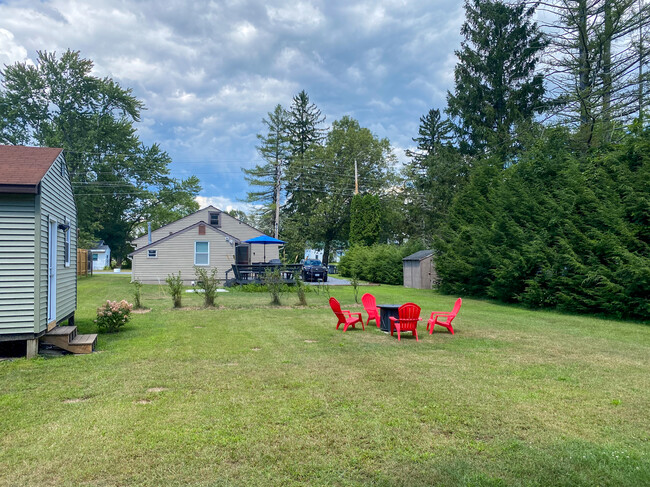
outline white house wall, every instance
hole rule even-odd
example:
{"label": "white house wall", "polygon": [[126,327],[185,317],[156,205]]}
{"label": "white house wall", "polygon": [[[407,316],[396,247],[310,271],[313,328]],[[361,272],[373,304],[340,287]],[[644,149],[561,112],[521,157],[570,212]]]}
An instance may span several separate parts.
{"label": "white house wall", "polygon": [[[217,277],[221,280],[225,279],[225,273],[235,261],[235,247],[226,241],[225,236],[206,226],[206,235],[199,235],[199,225],[186,231],[134,254],[132,258],[132,279],[145,283],[159,283],[164,285],[168,275],[180,272],[185,285],[195,280],[194,251],[194,244],[198,241],[209,241],[209,260],[210,264],[207,269],[217,268]],[[156,250],[157,258],[148,258],[149,250]]]}

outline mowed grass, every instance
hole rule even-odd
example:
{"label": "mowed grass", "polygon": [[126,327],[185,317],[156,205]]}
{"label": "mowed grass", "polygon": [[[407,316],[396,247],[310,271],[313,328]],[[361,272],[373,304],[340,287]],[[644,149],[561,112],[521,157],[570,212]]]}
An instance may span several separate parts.
{"label": "mowed grass", "polygon": [[[219,293],[217,309],[201,309],[201,296],[184,294],[185,309],[175,311],[161,286],[145,286],[143,300],[152,312],[136,315],[120,334],[100,335],[96,354],[0,362],[0,485],[77,486],[373,485],[382,486],[455,485],[480,486],[523,485],[650,485],[650,327],[643,324],[534,311],[465,298],[453,337],[444,330],[429,336],[422,323],[419,344],[407,334],[400,343],[371,326],[364,330],[337,331],[325,294],[308,294],[309,307],[297,307],[295,293],[283,296],[284,308],[270,307],[268,294]],[[80,279],[77,323],[81,333],[95,332],[95,308],[106,299],[133,299],[127,277],[111,275]],[[392,286],[362,287],[377,296],[379,303],[417,302],[426,318],[433,309],[451,309],[456,297]],[[330,291],[346,308],[359,312],[350,287],[330,287]]]}

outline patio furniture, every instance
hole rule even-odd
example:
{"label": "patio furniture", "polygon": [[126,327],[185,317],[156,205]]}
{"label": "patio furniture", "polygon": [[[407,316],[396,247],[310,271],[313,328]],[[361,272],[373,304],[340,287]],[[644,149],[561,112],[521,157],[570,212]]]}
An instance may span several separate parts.
{"label": "patio furniture", "polygon": [[380,311],[380,330],[386,333],[389,333],[391,329],[390,322],[390,317],[398,317],[398,310],[401,305],[389,304],[381,304],[376,306]]}
{"label": "patio furniture", "polygon": [[[462,299],[458,298],[455,303],[453,310],[450,312],[442,312],[436,311],[432,312],[431,316],[427,324],[427,328],[432,335],[435,325],[442,326],[446,328],[454,335],[454,330],[452,326],[452,322],[458,313],[461,307],[462,303]],[[444,318],[446,321],[440,321],[440,318]]]}
{"label": "patio furniture", "polygon": [[398,312],[398,318],[392,317],[390,318],[391,326],[391,337],[396,329],[399,342],[401,339],[401,332],[407,331],[411,331],[415,337],[417,342],[419,341],[416,328],[417,328],[418,321],[423,320],[420,317],[421,308],[417,305],[413,303],[407,303],[399,307]]}
{"label": "patio furniture", "polygon": [[354,328],[356,323],[361,323],[364,330],[365,328],[362,317],[361,313],[352,313],[348,310],[341,310],[340,304],[336,298],[332,297],[329,301],[332,310],[338,318],[336,329],[338,330],[340,325],[344,324],[343,332],[347,331],[348,327],[351,326]]}
{"label": "patio furniture", "polygon": [[362,303],[364,308],[368,315],[367,323],[368,325],[370,320],[375,320],[376,324],[379,329],[380,325],[380,319],[379,312],[376,305],[376,300],[374,296],[369,293],[365,293],[362,297]]}

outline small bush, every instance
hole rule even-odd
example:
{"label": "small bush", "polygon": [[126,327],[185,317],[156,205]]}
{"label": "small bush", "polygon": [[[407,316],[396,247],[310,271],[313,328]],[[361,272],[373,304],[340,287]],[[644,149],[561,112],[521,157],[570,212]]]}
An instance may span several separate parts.
{"label": "small bush", "polygon": [[182,298],[183,286],[181,276],[181,272],[179,271],[178,275],[174,274],[167,275],[166,282],[169,288],[169,292],[172,297],[173,303],[174,308],[180,308],[182,305]]}
{"label": "small bush", "polygon": [[280,297],[282,293],[286,291],[286,286],[283,280],[279,269],[275,269],[273,270],[267,270],[263,278],[263,282],[266,286],[271,297],[271,305],[281,305]]}
{"label": "small bush", "polygon": [[300,276],[296,276],[295,281],[296,279],[295,289],[297,294],[298,300],[298,304],[303,306],[307,306],[306,293],[306,286],[304,282]]}
{"label": "small bush", "polygon": [[351,278],[350,282],[353,288],[354,293],[355,303],[359,303],[358,299],[359,285],[359,281],[356,273],[354,273]]}
{"label": "small bush", "polygon": [[97,309],[97,318],[95,322],[100,330],[105,331],[110,333],[119,331],[119,328],[125,325],[129,320],[133,306],[125,300],[120,301],[120,302],[107,300],[105,304]]}
{"label": "small bush", "polygon": [[204,306],[209,307],[214,306],[218,285],[217,272],[217,268],[213,268],[208,274],[208,270],[202,267],[195,267],[196,284],[196,288],[204,290]]}
{"label": "small bush", "polygon": [[134,287],[134,308],[137,309],[141,309],[143,308],[141,300],[141,289],[143,284],[139,281],[134,279],[133,283]]}

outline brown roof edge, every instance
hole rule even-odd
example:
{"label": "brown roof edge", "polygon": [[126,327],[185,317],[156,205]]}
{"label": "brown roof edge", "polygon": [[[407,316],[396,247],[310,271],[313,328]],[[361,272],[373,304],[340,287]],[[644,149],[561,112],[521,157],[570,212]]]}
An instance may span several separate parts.
{"label": "brown roof edge", "polygon": [[225,236],[234,239],[237,243],[242,241],[238,238],[233,236],[221,230],[214,226],[208,224],[202,221],[200,221],[171,234],[143,247],[137,249],[126,256],[130,257],[137,253],[154,246],[162,242],[170,239],[175,237],[180,234],[200,225],[204,225],[212,230]]}
{"label": "brown roof edge", "polygon": [[4,184],[0,184],[0,193],[17,194],[39,194],[39,184],[33,185],[18,185]]}

